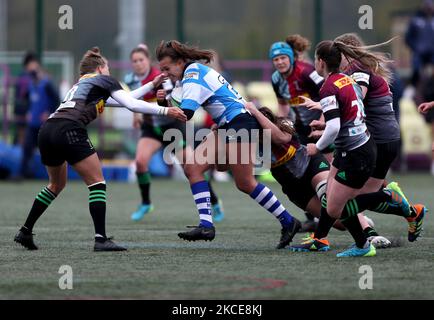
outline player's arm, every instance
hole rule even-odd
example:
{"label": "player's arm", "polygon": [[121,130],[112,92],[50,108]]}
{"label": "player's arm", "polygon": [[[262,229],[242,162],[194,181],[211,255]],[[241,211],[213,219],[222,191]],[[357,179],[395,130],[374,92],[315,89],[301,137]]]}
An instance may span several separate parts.
{"label": "player's arm", "polygon": [[111,95],[114,100],[118,102],[118,105],[110,105],[113,107],[125,107],[131,111],[145,114],[160,115],[167,116],[183,121],[187,121],[187,118],[183,111],[178,108],[170,108],[162,107],[140,100],[136,99],[132,97],[125,91],[121,89],[121,90],[112,91]]}
{"label": "player's arm", "polygon": [[290,142],[292,138],[292,135],[286,132],[281,131],[278,127],[260,112],[253,103],[249,102],[244,106],[258,121],[262,128],[270,130],[271,134],[271,141],[276,144],[282,144]]}
{"label": "player's arm", "polygon": [[199,78],[199,70],[194,69],[186,72],[182,81],[182,101],[180,107],[184,112],[188,121],[192,118],[196,110],[208,99],[214,94],[209,88],[205,87]]}
{"label": "player's arm", "polygon": [[[155,88],[156,88],[161,85],[161,84],[164,80],[164,78],[162,74],[161,74],[154,78],[154,80],[130,92],[129,93],[130,96],[135,99],[140,99],[148,93]],[[119,106],[119,104],[115,99],[109,98],[105,103],[109,106]]]}
{"label": "player's arm", "polygon": [[328,147],[329,145],[333,144],[340,130],[341,125],[340,118],[340,114],[337,100],[335,95],[326,97],[321,100],[321,104],[323,108],[323,113],[326,125],[323,133],[321,137],[315,145],[318,150],[321,151]]}

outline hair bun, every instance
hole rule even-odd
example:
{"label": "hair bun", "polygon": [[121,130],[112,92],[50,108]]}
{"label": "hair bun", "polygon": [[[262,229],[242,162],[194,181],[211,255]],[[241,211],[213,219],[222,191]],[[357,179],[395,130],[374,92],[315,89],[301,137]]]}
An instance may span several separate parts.
{"label": "hair bun", "polygon": [[94,47],[92,48],[86,52],[85,57],[101,58],[102,57],[101,52],[99,48],[100,47]]}
{"label": "hair bun", "polygon": [[94,53],[99,54],[101,53],[99,47],[95,46],[97,47],[93,47],[92,49],[89,50]]}

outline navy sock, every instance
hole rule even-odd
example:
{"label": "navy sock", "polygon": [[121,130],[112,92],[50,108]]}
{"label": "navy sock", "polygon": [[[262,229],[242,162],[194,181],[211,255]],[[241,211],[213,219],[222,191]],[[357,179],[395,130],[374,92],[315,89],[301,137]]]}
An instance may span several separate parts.
{"label": "navy sock", "polygon": [[294,219],[290,213],[284,208],[269,188],[260,183],[259,182],[254,190],[250,195],[251,199],[252,198],[279,220],[283,228],[284,227],[289,227],[293,223]]}
{"label": "navy sock", "polygon": [[213,226],[213,223],[211,210],[210,193],[209,186],[208,182],[204,180],[191,185],[191,189],[198,211],[200,219],[200,223],[199,226],[208,228]]}

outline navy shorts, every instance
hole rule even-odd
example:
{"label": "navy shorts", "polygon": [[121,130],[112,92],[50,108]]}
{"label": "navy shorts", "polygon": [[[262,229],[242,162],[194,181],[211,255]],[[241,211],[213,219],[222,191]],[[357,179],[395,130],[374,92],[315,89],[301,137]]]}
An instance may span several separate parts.
{"label": "navy shorts", "polygon": [[[241,113],[234,118],[229,122],[219,127],[219,134],[224,134],[227,143],[234,143],[232,142],[241,143],[249,143],[257,141],[257,135],[262,132],[262,128],[257,120],[251,114],[247,113]],[[224,133],[223,130],[227,130]]]}

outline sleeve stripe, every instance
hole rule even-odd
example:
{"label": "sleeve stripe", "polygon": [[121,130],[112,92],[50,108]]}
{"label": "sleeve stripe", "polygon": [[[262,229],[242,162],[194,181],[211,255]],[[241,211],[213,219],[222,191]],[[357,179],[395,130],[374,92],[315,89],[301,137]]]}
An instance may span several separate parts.
{"label": "sleeve stripe", "polygon": [[340,108],[338,107],[338,103],[334,94],[333,96],[329,96],[322,99],[321,99],[320,103],[323,111],[323,113],[325,113],[330,110],[336,109]]}
{"label": "sleeve stripe", "polygon": [[338,109],[332,109],[334,110],[330,110],[324,113],[324,117],[326,122],[330,120],[335,118],[339,118],[340,117],[340,113]]}
{"label": "sleeve stripe", "polygon": [[369,86],[370,79],[370,75],[364,72],[354,72],[351,76],[355,82],[359,83],[360,84],[365,84]]}

